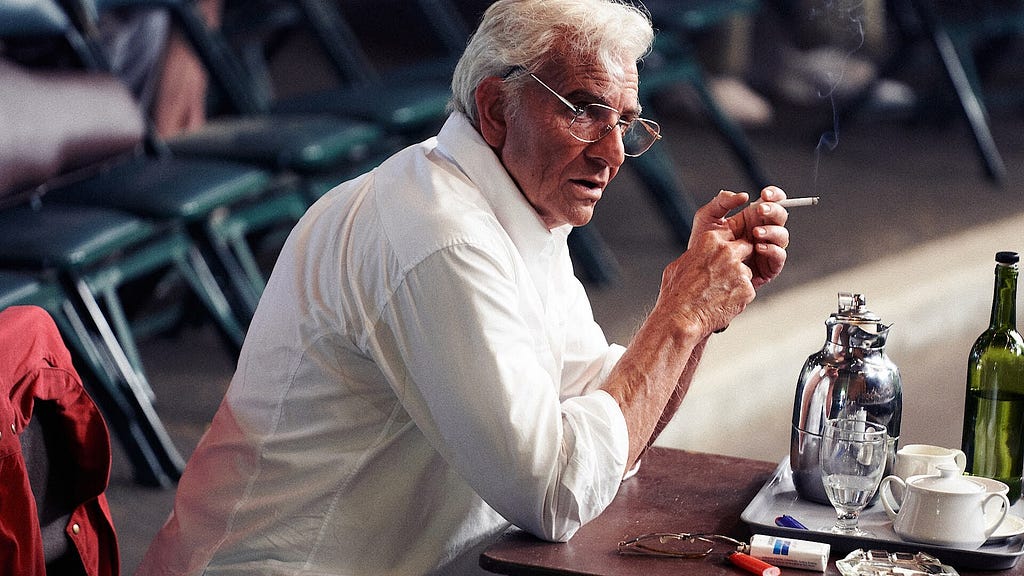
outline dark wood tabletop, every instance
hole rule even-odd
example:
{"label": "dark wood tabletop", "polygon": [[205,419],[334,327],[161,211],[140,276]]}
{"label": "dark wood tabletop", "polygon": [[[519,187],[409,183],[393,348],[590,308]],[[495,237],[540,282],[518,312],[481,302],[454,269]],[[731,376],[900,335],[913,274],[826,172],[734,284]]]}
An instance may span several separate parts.
{"label": "dark wood tabletop", "polygon": [[[617,497],[599,517],[584,526],[566,543],[545,542],[519,530],[511,530],[481,555],[480,564],[486,571],[514,576],[547,576],[560,575],[593,576],[638,575],[646,576],[677,575],[743,575],[748,574],[725,562],[720,555],[698,560],[620,555],[617,550],[618,542],[651,532],[713,532],[748,542],[750,530],[741,519],[742,512],[773,474],[777,464],[764,461],[654,447],[647,453],[638,475],[623,482]],[[1024,563],[1019,562],[1012,569],[999,572],[973,572],[977,574],[1024,575]],[[839,575],[835,562],[838,555],[833,551],[826,574]],[[783,575],[807,575],[815,573],[783,568]],[[963,576],[972,572],[957,570]]]}

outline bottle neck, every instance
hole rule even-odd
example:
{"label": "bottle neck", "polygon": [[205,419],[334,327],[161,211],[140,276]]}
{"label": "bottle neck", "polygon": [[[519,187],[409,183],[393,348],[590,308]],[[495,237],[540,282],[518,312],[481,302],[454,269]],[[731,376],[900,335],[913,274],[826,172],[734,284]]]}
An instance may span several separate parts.
{"label": "bottle neck", "polygon": [[997,264],[995,271],[995,283],[990,328],[995,329],[1015,329],[1016,318],[1015,305],[1017,287],[1018,269],[1016,265],[1009,265]]}

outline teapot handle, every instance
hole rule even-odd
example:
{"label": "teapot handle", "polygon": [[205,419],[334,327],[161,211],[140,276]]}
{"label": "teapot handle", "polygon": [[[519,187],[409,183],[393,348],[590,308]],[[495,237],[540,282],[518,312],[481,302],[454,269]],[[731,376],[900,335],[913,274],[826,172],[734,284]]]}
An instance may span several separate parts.
{"label": "teapot handle", "polygon": [[891,489],[887,490],[890,483],[894,482],[901,486],[903,494],[906,494],[906,483],[899,476],[891,475],[882,479],[878,488],[881,500],[886,513],[890,520],[895,521],[898,514],[898,508],[902,506],[902,501],[898,502],[894,502],[895,498]]}
{"label": "teapot handle", "polygon": [[1006,495],[999,493],[991,493],[982,500],[982,509],[984,510],[985,505],[993,498],[997,498],[1002,500],[1001,512],[998,520],[986,526],[985,537],[987,540],[996,531],[1003,522],[1009,510],[1010,504]]}

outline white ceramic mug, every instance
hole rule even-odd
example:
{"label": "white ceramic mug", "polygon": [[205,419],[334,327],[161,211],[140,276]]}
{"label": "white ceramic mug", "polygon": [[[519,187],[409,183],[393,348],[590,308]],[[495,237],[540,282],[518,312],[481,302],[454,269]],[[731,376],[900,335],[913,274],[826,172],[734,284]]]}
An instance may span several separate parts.
{"label": "white ceramic mug", "polygon": [[[913,476],[922,475],[937,475],[939,465],[954,465],[962,474],[966,467],[966,456],[961,450],[925,444],[911,444],[901,448],[896,452],[893,475],[897,476],[905,481]],[[892,484],[890,488],[897,499],[902,500],[903,496],[902,486],[898,484]]]}
{"label": "white ceramic mug", "polygon": [[[912,476],[905,481],[897,476],[887,476],[880,484],[881,500],[887,514],[893,522],[893,529],[900,538],[907,541],[972,550],[979,548],[997,529],[1005,517],[1009,508],[1009,502],[1006,496],[997,492],[989,493],[981,484],[964,477],[957,468],[950,466],[939,466],[939,475],[922,475]],[[891,495],[883,489],[893,484],[904,486],[906,496],[900,501],[894,502]],[[986,512],[986,505],[992,501],[999,503],[999,511],[990,517]]]}

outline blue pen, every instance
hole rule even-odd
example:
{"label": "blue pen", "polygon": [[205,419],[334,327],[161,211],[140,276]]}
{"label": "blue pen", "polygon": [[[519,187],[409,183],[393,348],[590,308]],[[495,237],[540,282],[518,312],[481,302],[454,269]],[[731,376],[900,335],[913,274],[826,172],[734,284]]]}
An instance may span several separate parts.
{"label": "blue pen", "polygon": [[783,515],[775,518],[775,523],[777,526],[797,529],[806,530],[808,528],[791,516],[787,515]]}

